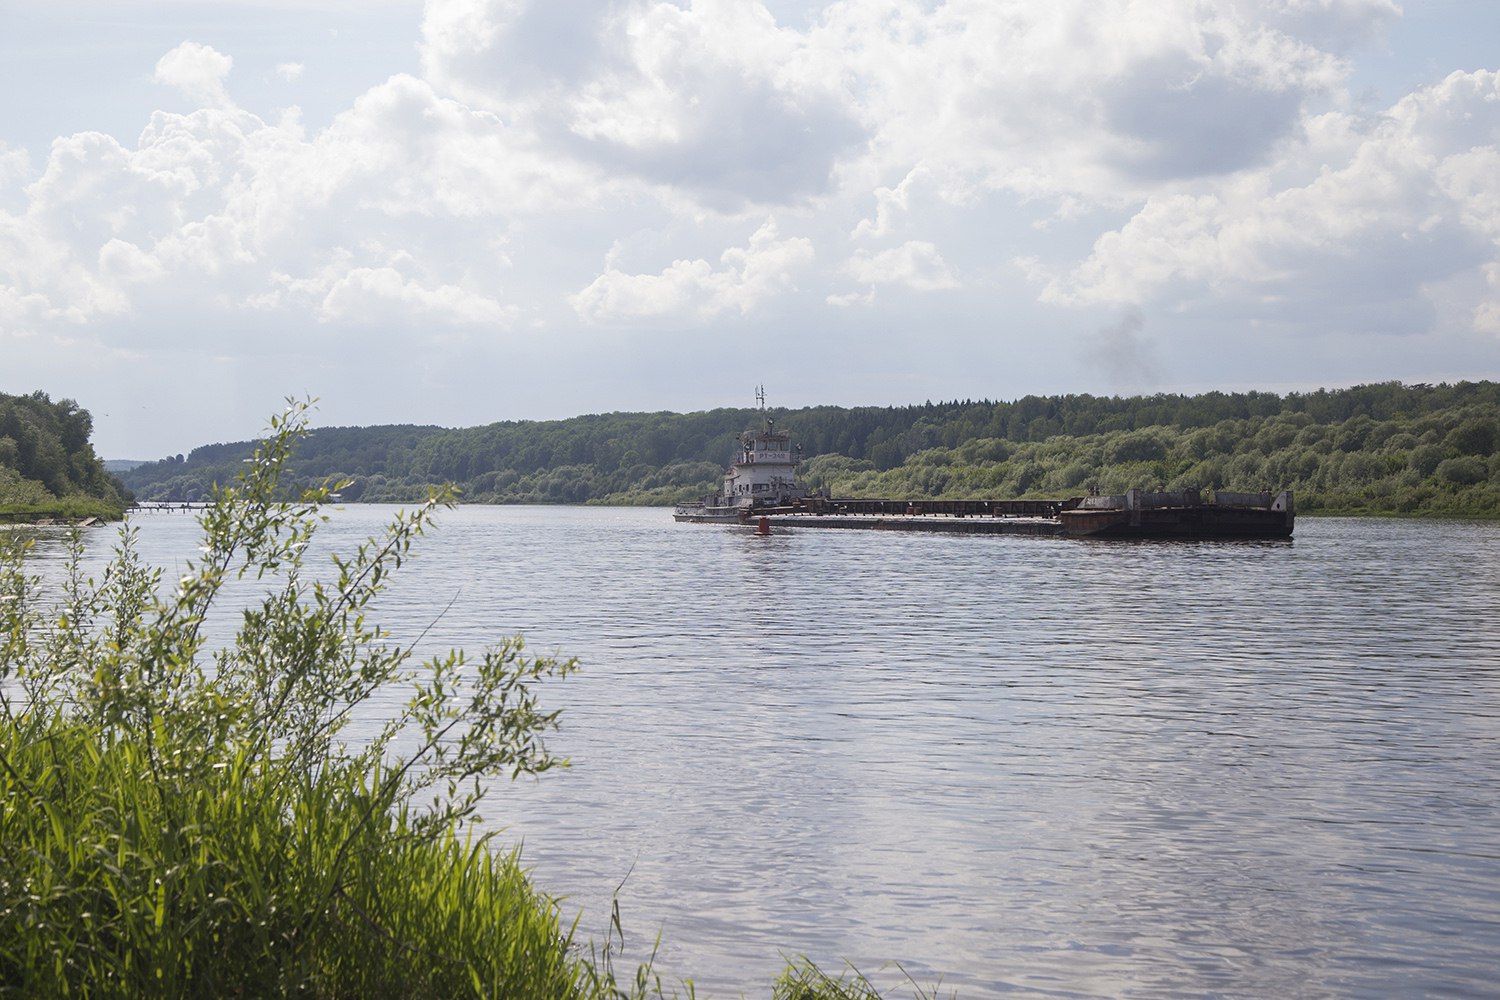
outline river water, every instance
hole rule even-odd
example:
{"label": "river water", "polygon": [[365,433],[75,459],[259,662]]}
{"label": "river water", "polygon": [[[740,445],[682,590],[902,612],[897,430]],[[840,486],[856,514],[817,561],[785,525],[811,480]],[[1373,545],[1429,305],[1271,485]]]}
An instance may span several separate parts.
{"label": "river water", "polygon": [[[382,604],[382,619],[398,637],[472,649],[519,631],[531,650],[578,656],[581,673],[543,689],[545,706],[564,708],[563,730],[550,741],[574,766],[496,788],[485,818],[519,843],[538,884],[580,917],[580,934],[602,944],[616,892],[629,958],[650,955],[668,982],[691,976],[701,996],[765,996],[787,959],[806,954],[834,973],[850,962],[896,996],[920,987],[978,997],[1497,997],[1500,985],[1500,524],[1302,518],[1291,542],[1146,543],[790,529],[763,538],[741,528],[674,524],[663,509],[465,507],[443,513]],[[171,572],[195,553],[197,526],[184,514],[137,515],[142,554]],[[376,530],[393,509],[357,506],[335,512],[319,537],[343,551]]]}

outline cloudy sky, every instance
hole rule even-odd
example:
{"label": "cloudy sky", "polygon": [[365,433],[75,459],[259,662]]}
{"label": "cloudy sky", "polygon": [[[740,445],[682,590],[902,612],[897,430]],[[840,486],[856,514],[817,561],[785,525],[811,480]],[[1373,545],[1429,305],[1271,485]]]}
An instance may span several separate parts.
{"label": "cloudy sky", "polygon": [[415,0],[54,0],[0,4],[0,391],[74,398],[95,415],[95,447],[106,457],[150,458],[256,434],[286,396],[318,397],[318,424],[431,423],[455,426],[606,411],[751,405],[759,382],[773,404],[887,404],[1060,392],[1125,393],[1500,378],[1500,4],[1490,0]]}

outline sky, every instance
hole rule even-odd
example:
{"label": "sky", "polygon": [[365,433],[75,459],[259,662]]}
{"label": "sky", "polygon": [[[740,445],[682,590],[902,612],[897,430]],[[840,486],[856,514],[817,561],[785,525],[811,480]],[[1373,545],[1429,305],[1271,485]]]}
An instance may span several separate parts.
{"label": "sky", "polygon": [[288,398],[316,400],[315,426],[408,423],[462,426],[603,412],[751,406],[760,383],[771,406],[884,405],[1074,392],[1105,394],[1332,388],[1376,381],[1431,382],[1500,377],[1500,4],[1491,0],[407,0],[8,0],[0,11],[0,392],[74,399],[93,414],[95,451],[107,458],[151,459],[257,435]]}

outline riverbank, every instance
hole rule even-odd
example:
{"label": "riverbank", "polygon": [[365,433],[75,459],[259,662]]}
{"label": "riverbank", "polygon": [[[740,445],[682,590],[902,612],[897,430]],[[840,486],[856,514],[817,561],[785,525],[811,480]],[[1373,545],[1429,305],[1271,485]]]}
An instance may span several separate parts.
{"label": "riverbank", "polygon": [[41,504],[10,504],[0,505],[0,524],[68,525],[101,522],[117,522],[124,519],[125,510],[92,498],[66,498],[51,503]]}

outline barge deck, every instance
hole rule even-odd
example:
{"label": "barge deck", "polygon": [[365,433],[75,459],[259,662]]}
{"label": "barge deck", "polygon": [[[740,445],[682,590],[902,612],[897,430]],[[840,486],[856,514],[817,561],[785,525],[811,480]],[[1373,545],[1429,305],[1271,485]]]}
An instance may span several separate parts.
{"label": "barge deck", "polygon": [[1250,494],[1221,491],[1206,499],[1198,491],[1160,492],[1132,490],[1120,495],[1050,500],[989,501],[979,500],[891,500],[835,499],[811,496],[788,505],[747,511],[741,523],[764,528],[833,528],[1106,538],[1289,538],[1294,531],[1295,513],[1292,492]]}

